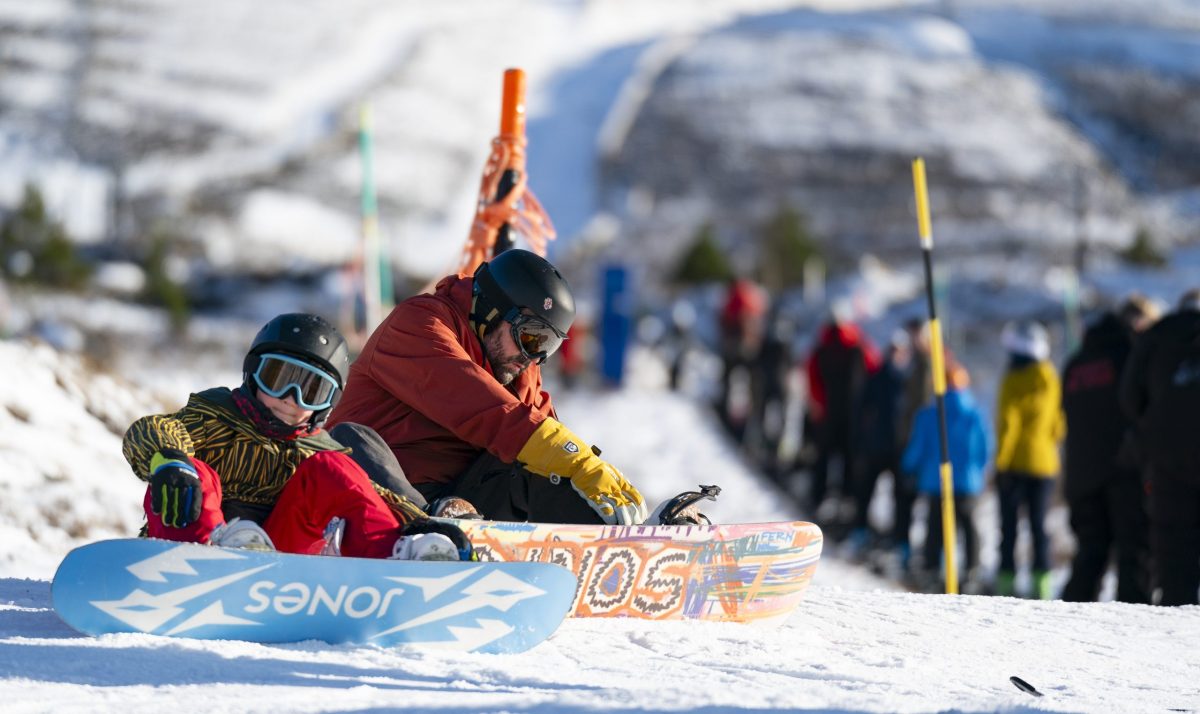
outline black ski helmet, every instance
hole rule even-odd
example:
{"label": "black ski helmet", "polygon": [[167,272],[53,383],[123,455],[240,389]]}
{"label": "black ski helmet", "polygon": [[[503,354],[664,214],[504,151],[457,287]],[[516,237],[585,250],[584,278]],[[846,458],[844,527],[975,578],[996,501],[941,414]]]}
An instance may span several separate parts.
{"label": "black ski helmet", "polygon": [[512,308],[523,308],[549,325],[565,338],[575,316],[575,304],[569,285],[559,271],[545,259],[529,251],[518,249],[509,249],[478,267],[474,275],[475,308],[472,315],[487,332],[503,319]]}
{"label": "black ski helmet", "polygon": [[[300,313],[281,314],[272,319],[262,327],[254,338],[243,362],[243,383],[252,393],[256,392],[252,375],[258,370],[261,354],[278,353],[293,357],[319,368],[335,378],[339,388],[333,399],[335,405],[349,377],[350,353],[345,339],[333,325],[317,315]],[[314,426],[321,426],[333,405],[328,409],[315,412],[310,422]]]}

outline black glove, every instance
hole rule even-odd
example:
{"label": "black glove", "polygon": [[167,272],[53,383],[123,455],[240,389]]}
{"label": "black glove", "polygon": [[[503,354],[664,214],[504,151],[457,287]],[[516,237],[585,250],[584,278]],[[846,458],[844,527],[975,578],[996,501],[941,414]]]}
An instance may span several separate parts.
{"label": "black glove", "polygon": [[152,457],[150,467],[151,511],[160,516],[164,525],[171,528],[183,528],[199,519],[202,505],[202,490],[196,469],[190,458],[184,452],[173,449],[162,449]]}
{"label": "black glove", "polygon": [[409,536],[428,533],[437,533],[448,537],[458,550],[461,561],[474,561],[478,560],[471,542],[460,528],[450,523],[431,519],[422,519],[407,524],[401,531],[401,536]]}

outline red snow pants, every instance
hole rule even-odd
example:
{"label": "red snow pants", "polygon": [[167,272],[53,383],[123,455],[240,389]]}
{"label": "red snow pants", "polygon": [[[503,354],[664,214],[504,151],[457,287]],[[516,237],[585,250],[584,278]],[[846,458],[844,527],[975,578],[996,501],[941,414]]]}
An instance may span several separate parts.
{"label": "red snow pants", "polygon": [[[388,558],[400,534],[401,524],[374,488],[367,474],[347,455],[332,451],[315,453],[301,463],[281,492],[273,510],[263,526],[279,551],[300,554],[318,554],[324,545],[324,529],[333,517],[342,517],[346,522],[341,548],[342,555],[353,557]],[[159,516],[151,512],[151,496],[148,488],[143,504],[148,520],[148,533],[150,537],[175,541],[207,543],[213,529],[226,521],[221,509],[222,493],[219,475],[203,461],[193,459],[202,488],[202,511],[198,520],[183,528],[166,527]]]}

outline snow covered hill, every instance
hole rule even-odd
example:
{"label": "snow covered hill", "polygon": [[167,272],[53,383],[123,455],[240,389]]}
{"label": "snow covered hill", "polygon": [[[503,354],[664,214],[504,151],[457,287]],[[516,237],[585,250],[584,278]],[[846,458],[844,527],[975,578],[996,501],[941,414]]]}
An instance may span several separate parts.
{"label": "snow covered hill", "polygon": [[[740,244],[785,205],[805,214],[815,235],[828,239],[827,253],[845,261],[866,252],[891,258],[913,254],[911,158],[925,156],[940,247],[951,252],[968,242],[972,253],[1029,250],[1061,257],[1077,238],[1077,210],[1071,191],[1086,191],[1086,221],[1094,243],[1124,245],[1132,238],[1139,212],[1122,179],[1106,167],[1103,156],[1060,112],[1034,74],[987,61],[963,26],[933,14],[901,12],[849,14],[800,12],[749,20],[703,37],[676,60],[660,78],[619,153],[609,158],[606,168],[612,184],[601,188],[618,195],[635,188],[653,195],[658,205],[643,230],[656,235],[670,229],[672,219],[686,222],[689,234],[705,221],[714,222],[728,243]],[[691,213],[670,208],[679,202],[695,207]]]}
{"label": "snow covered hill", "polygon": [[[1200,608],[1157,608],[1110,603],[1088,605],[965,596],[901,594],[826,555],[799,610],[778,629],[715,623],[652,623],[624,620],[568,620],[547,642],[522,655],[485,655],[304,643],[276,645],[115,635],[89,639],[71,631],[53,612],[48,580],[67,549],[90,540],[130,534],[140,521],[141,486],[119,456],[120,426],[144,411],[166,408],[144,388],[113,377],[95,376],[77,359],[15,342],[0,342],[0,371],[11,376],[0,388],[0,698],[5,712],[156,712],[181,706],[219,712],[598,712],[933,712],[1126,712],[1190,710],[1200,698],[1194,675],[1200,668]],[[642,386],[638,391],[564,394],[559,410],[572,416],[572,426],[598,441],[654,499],[714,479],[727,489],[712,514],[728,521],[783,518],[791,515],[726,446],[710,415],[690,402]],[[1016,689],[1007,679],[1015,674],[1046,695],[1037,699]],[[196,373],[199,385],[213,377]]]}
{"label": "snow covered hill", "polygon": [[[360,171],[355,138],[361,102],[372,102],[381,222],[401,273],[429,278],[451,265],[470,224],[478,178],[497,128],[502,70],[517,65],[529,73],[529,118],[553,113],[555,98],[546,94],[558,70],[600,52],[668,33],[692,32],[726,22],[745,12],[770,11],[795,4],[795,0],[707,0],[684,4],[662,0],[590,2],[463,0],[452,3],[291,0],[217,0],[196,5],[165,0],[72,2],[2,0],[0,15],[0,205],[14,206],[27,179],[45,186],[51,206],[81,240],[99,241],[110,231],[146,230],[163,217],[196,243],[198,272],[308,271],[344,261],[356,236]],[[591,156],[593,137],[576,146],[552,146],[534,136],[539,151]],[[605,113],[622,76],[616,86],[593,96],[588,119]],[[280,239],[299,255],[281,261]],[[540,182],[553,185],[558,176],[542,173]]]}
{"label": "snow covered hill", "polygon": [[[606,207],[633,223],[621,237],[621,250],[647,252],[659,267],[672,265],[701,224],[713,223],[723,244],[746,259],[748,240],[785,206],[802,213],[832,259],[848,262],[865,252],[892,260],[913,256],[911,158],[920,155],[927,163],[938,244],[951,255],[990,255],[1000,276],[1013,262],[1068,262],[1081,236],[1100,254],[1129,244],[1141,228],[1163,243],[1192,241],[1197,227],[1193,188],[1200,180],[1195,139],[1179,133],[1176,118],[1200,107],[1200,34],[1194,9],[1171,21],[1152,11],[1132,14],[1108,6],[968,1],[934,5],[917,4],[888,10],[818,12],[802,9],[748,18],[704,34],[673,56],[654,79],[621,140],[606,151],[600,191]],[[631,194],[654,206],[641,214],[626,207]]]}

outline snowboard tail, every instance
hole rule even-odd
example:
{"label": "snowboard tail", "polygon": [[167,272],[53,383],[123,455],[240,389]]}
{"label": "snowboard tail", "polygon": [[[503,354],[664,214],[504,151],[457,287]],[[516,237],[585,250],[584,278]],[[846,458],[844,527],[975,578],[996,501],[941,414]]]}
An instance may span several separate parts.
{"label": "snowboard tail", "polygon": [[569,569],[576,575],[576,589],[570,615],[577,617],[628,617],[659,620],[689,619],[739,622],[780,623],[797,607],[812,578],[822,550],[822,532],[815,524],[804,522],[717,525],[645,526],[572,525],[455,520],[471,539],[481,560],[556,563]]}
{"label": "snowboard tail", "polygon": [[382,646],[415,645],[481,652],[521,652],[550,637],[567,613],[574,595],[575,578],[563,567],[542,563],[427,562],[328,557],[228,549],[213,546],[148,539],[121,539],[95,543],[72,550],[60,565],[51,587],[55,609],[66,623],[84,634],[138,633],[206,639],[234,639],[277,644],[313,639],[334,643],[378,644]]}

